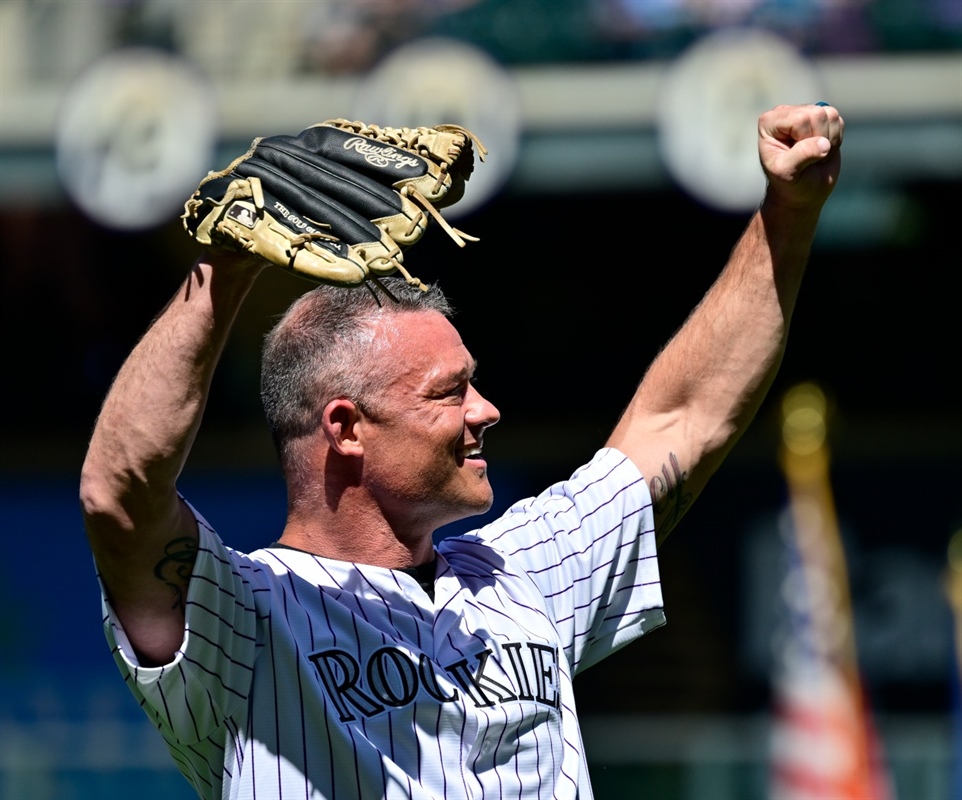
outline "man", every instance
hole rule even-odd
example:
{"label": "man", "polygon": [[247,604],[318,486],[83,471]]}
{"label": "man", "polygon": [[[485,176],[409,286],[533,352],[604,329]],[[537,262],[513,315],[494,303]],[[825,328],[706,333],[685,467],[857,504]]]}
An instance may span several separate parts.
{"label": "man", "polygon": [[498,421],[498,411],[473,387],[474,360],[451,324],[441,294],[394,286],[398,301],[377,305],[365,291],[321,287],[300,298],[273,331],[265,347],[262,393],[288,486],[288,518],[280,541],[249,556],[231,551],[177,493],[176,482],[198,430],[212,375],[236,313],[264,264],[247,257],[207,251],[131,354],[107,396],[91,440],[82,478],[81,505],[105,594],[106,632],[129,686],[160,730],[181,770],[202,797],[591,797],[571,685],[573,675],[664,621],[654,547],[670,532],[752,418],[775,374],[820,211],[838,178],[843,122],[834,107],[778,107],[759,119],[759,151],[769,182],[766,197],[712,288],[648,370],[604,448],[569,480],[517,505],[492,525],[433,547],[431,533],[445,523],[487,510],[493,502],[482,451],[484,431]]}

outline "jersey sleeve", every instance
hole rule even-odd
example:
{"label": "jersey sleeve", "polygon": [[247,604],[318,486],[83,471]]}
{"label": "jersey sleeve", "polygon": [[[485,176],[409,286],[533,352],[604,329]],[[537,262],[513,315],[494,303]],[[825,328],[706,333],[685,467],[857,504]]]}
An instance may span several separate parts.
{"label": "jersey sleeve", "polygon": [[554,485],[538,496],[516,503],[500,518],[475,534],[500,551],[514,568],[524,570],[542,594],[565,645],[573,671],[585,669],[665,621],[656,550],[652,504],[647,485],[632,461],[614,449],[604,449],[568,480]]}
{"label": "jersey sleeve", "polygon": [[205,739],[247,700],[257,651],[257,618],[251,585],[238,568],[239,555],[225,547],[215,532],[194,509],[197,522],[199,535],[198,550],[187,593],[184,638],[172,661],[164,666],[147,667],[140,664],[102,586],[105,634],[115,660],[129,688],[164,736],[182,744],[191,744]]}

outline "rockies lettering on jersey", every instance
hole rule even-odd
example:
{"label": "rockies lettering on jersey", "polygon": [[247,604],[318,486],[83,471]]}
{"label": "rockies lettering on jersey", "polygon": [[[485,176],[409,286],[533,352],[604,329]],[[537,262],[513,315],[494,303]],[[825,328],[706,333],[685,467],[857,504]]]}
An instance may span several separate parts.
{"label": "rockies lettering on jersey", "polygon": [[[393,646],[385,646],[371,653],[363,668],[353,656],[344,650],[331,649],[308,655],[316,668],[326,692],[337,710],[341,722],[355,721],[356,717],[350,707],[368,718],[381,714],[388,708],[400,708],[413,702],[422,687],[429,696],[442,703],[459,701],[457,689],[445,695],[439,686],[433,664],[424,653],[417,656]],[[508,654],[508,665],[515,680],[514,687],[494,678],[489,667],[492,649],[485,649],[475,655],[476,666],[471,669],[467,658],[445,666],[444,671],[455,680],[476,707],[489,707],[512,700],[531,700],[559,709],[557,647],[533,642],[509,642],[501,646]],[[505,665],[494,658],[506,675]]]}
{"label": "rockies lettering on jersey", "polygon": [[636,467],[616,450],[603,450],[569,479],[515,505],[499,519],[474,532],[439,542],[434,597],[404,572],[271,547],[248,555],[229,549],[198,514],[198,548],[186,605],[184,641],[173,662],[163,666],[140,665],[105,595],[105,631],[131,691],[165,739],[175,762],[203,800],[294,796],[306,800],[425,800],[442,797],[523,797],[527,800],[590,800],[592,795],[574,698],[572,676],[664,621],[650,495]]}

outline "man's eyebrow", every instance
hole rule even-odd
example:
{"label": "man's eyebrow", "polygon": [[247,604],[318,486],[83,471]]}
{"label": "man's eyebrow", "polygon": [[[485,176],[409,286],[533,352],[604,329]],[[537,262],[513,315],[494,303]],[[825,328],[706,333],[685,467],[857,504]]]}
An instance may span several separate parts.
{"label": "man's eyebrow", "polygon": [[451,381],[455,381],[459,383],[464,380],[473,381],[478,365],[478,361],[474,358],[470,358],[470,362],[455,371],[449,372],[434,371],[430,380],[433,381],[442,382],[446,384]]}
{"label": "man's eyebrow", "polygon": [[471,357],[470,362],[456,372],[450,373],[448,379],[452,379],[460,383],[463,381],[473,382],[477,371],[478,363],[476,359],[472,358]]}
{"label": "man's eyebrow", "polygon": [[458,377],[463,376],[470,377],[474,375],[478,367],[478,360],[472,357],[469,357],[469,362],[455,373]]}

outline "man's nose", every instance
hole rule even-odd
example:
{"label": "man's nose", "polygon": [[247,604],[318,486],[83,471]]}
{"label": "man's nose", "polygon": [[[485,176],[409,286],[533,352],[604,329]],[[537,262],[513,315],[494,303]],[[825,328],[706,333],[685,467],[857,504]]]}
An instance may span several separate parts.
{"label": "man's nose", "polygon": [[485,428],[496,424],[500,419],[500,413],[496,406],[479,393],[472,384],[469,389],[468,402],[468,409],[465,417],[468,424]]}

